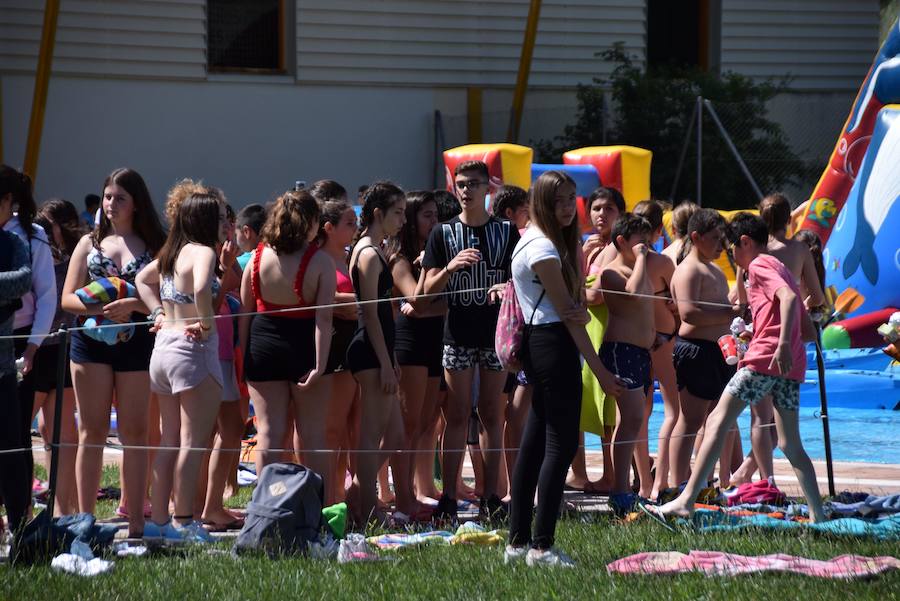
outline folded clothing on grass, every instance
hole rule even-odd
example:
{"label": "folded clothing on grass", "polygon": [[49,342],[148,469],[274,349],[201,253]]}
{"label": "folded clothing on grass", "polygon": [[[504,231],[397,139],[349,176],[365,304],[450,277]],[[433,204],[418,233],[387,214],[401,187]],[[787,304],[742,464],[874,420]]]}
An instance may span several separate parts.
{"label": "folded clothing on grass", "polygon": [[789,572],[828,579],[848,579],[870,577],[895,569],[900,569],[900,560],[893,557],[870,557],[854,555],[844,555],[827,560],[817,560],[783,554],[776,554],[761,556],[746,556],[713,551],[692,551],[687,554],[676,552],[646,552],[633,555],[615,561],[607,565],[608,572],[623,574],[670,574],[698,572],[708,575],[732,575],[770,571]]}

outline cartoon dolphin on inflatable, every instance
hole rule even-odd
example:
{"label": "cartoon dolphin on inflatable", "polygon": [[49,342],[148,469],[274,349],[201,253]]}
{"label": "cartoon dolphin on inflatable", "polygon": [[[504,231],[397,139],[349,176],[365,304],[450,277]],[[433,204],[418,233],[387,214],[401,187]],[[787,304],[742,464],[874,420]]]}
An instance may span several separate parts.
{"label": "cartoon dolphin on inflatable", "polygon": [[[866,278],[873,286],[878,284],[879,269],[878,258],[875,252],[875,241],[892,207],[900,195],[900,178],[896,175],[900,163],[900,126],[897,122],[897,111],[882,111],[869,150],[870,156],[874,153],[874,160],[865,161],[859,180],[859,197],[856,202],[856,228],[852,246],[845,258],[842,271],[844,278],[848,279],[861,267]],[[890,234],[895,241],[898,232],[894,231]],[[851,210],[849,203],[844,210]]]}

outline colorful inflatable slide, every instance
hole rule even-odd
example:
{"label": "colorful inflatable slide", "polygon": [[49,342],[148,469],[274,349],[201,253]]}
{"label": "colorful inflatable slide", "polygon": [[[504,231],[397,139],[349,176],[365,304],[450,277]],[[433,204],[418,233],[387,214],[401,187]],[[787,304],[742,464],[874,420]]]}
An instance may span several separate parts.
{"label": "colorful inflatable slide", "polygon": [[824,252],[827,283],[839,292],[851,291],[863,301],[847,320],[830,325],[824,332],[823,343],[826,348],[861,348],[881,345],[883,341],[876,331],[900,305],[900,194],[900,22],[896,22],[886,39],[862,85],[833,152],[827,168],[811,196],[801,227],[815,231],[826,245]]}

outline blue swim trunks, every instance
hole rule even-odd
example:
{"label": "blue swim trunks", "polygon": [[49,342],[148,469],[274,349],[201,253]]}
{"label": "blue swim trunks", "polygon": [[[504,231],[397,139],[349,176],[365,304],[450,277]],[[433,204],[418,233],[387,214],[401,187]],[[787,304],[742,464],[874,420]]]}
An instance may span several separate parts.
{"label": "blue swim trunks", "polygon": [[643,388],[645,395],[649,390],[652,384],[651,369],[651,356],[649,350],[632,344],[620,342],[603,342],[600,347],[599,356],[604,366],[626,384],[626,390],[635,390]]}

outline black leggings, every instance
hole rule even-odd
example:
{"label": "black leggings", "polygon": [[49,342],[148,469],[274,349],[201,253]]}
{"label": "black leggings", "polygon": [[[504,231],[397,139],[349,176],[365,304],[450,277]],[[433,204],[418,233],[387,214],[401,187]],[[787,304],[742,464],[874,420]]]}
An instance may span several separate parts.
{"label": "black leggings", "polygon": [[0,491],[7,514],[10,530],[15,533],[24,523],[31,500],[31,449],[30,430],[23,427],[32,412],[29,405],[27,417],[23,419],[17,391],[16,374],[12,373],[0,377],[0,411],[4,415],[0,422],[0,450],[29,448],[27,452],[11,453],[0,453]]}
{"label": "black leggings", "polygon": [[[31,490],[33,467],[30,430],[31,416],[34,400],[34,369],[17,384],[16,372],[0,377],[0,412],[4,416],[0,420],[0,450],[20,449],[27,448],[25,452],[0,454],[0,496],[7,512],[10,530],[14,532],[23,525],[31,502]],[[14,340],[15,358],[21,357],[27,345],[27,338],[18,338]],[[30,335],[31,326],[14,330],[15,335]]]}
{"label": "black leggings", "polygon": [[[529,544],[536,549],[547,549],[553,546],[556,523],[558,519],[566,475],[578,448],[582,390],[580,355],[565,325],[561,323],[531,326],[526,337],[526,352],[524,358],[524,369],[529,383],[533,385],[533,399],[513,474],[510,522],[510,544],[516,546]],[[534,495],[537,488],[538,502],[533,538],[531,527]]]}

